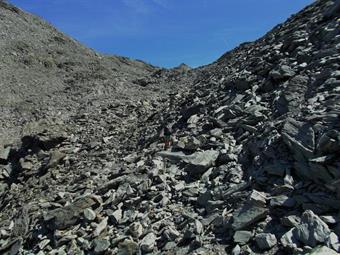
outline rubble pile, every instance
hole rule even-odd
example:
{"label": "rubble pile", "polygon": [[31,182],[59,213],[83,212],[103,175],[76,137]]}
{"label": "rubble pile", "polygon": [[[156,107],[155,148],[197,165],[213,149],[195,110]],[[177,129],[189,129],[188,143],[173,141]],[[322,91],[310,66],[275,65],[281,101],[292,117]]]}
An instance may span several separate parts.
{"label": "rubble pile", "polygon": [[[186,254],[340,254],[340,93],[340,54],[339,1],[316,1],[257,41],[241,45],[210,65],[192,70],[183,65],[173,70],[156,70],[149,76],[134,80],[135,85],[153,93],[153,97],[138,96],[139,89],[130,88],[135,97],[113,101],[104,100],[95,104],[82,105],[65,119],[31,122],[19,143],[3,144],[0,148],[0,253],[7,254]],[[166,126],[171,130],[171,147],[164,150],[164,139],[159,137]],[[172,90],[164,91],[158,86],[172,86]]]}

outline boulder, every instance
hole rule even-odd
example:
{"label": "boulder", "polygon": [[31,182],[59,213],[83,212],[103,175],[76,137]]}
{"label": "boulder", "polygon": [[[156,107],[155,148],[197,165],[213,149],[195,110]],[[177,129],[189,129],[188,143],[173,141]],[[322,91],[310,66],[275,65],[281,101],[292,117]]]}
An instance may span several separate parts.
{"label": "boulder", "polygon": [[296,239],[309,246],[314,247],[319,243],[325,243],[331,232],[327,224],[322,221],[318,216],[311,211],[309,210],[308,210],[303,213],[301,220],[301,224],[300,224],[295,227],[294,236]]}

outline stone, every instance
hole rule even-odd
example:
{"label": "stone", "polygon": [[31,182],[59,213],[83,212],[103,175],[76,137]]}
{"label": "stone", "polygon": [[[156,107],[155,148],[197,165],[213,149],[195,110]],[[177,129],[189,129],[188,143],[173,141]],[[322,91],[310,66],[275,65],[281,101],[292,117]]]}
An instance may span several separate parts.
{"label": "stone", "polygon": [[261,250],[265,250],[269,249],[273,247],[277,244],[277,240],[274,234],[266,233],[263,233],[256,235],[255,240],[258,246]]}
{"label": "stone", "polygon": [[257,206],[264,207],[265,207],[266,203],[266,197],[265,193],[257,191],[258,190],[253,190],[250,195],[248,199],[249,203],[250,203]]}
{"label": "stone", "polygon": [[286,216],[281,219],[281,223],[285,226],[290,227],[294,227],[300,224],[301,220],[298,216],[294,215],[289,215],[291,216]]}
{"label": "stone", "polygon": [[301,224],[297,225],[295,230],[294,233],[295,238],[305,244],[309,246],[314,247],[319,243],[324,243],[327,239],[331,232],[329,228],[326,223],[325,223],[315,214],[312,211],[308,210],[303,213],[301,220]]}
{"label": "stone", "polygon": [[270,205],[273,207],[277,206],[281,207],[285,207],[290,208],[295,206],[296,202],[294,199],[289,197],[285,195],[279,195],[281,196],[276,196],[271,198],[270,201]]}
{"label": "stone", "polygon": [[296,228],[292,228],[281,237],[280,241],[283,247],[295,250],[298,246],[298,241],[295,237],[293,232],[297,229]]}
{"label": "stone", "polygon": [[120,209],[115,210],[110,216],[114,219],[114,220],[117,224],[121,223],[123,216],[123,211]]}
{"label": "stone", "polygon": [[90,207],[96,204],[98,202],[92,197],[88,196],[77,199],[73,204],[47,212],[44,216],[44,220],[45,220],[50,228],[55,229],[65,229],[75,224],[79,221],[80,217],[80,215],[84,210],[85,209]]}
{"label": "stone", "polygon": [[194,232],[198,235],[199,235],[203,234],[204,230],[204,226],[203,225],[199,220],[195,220],[194,223]]}
{"label": "stone", "polygon": [[67,155],[57,150],[55,151],[54,151],[50,153],[50,157],[48,162],[46,166],[46,168],[52,168],[58,165],[66,156]]}
{"label": "stone", "polygon": [[320,219],[326,223],[329,224],[337,224],[335,223],[339,222],[339,218],[338,217],[330,216],[320,216]]}
{"label": "stone", "polygon": [[138,250],[138,245],[135,241],[127,239],[122,242],[119,243],[118,248],[118,254],[121,255],[132,255],[137,254]]}
{"label": "stone", "polygon": [[98,224],[97,225],[93,233],[94,236],[96,237],[100,236],[100,235],[106,228],[108,224],[108,217],[106,217]]}
{"label": "stone", "polygon": [[8,160],[10,154],[11,148],[9,147],[4,147],[0,146],[0,163],[6,163]]}
{"label": "stone", "polygon": [[313,157],[314,149],[315,148],[314,131],[308,123],[304,123],[296,120],[292,118],[288,118],[283,128],[282,133],[283,140],[292,151],[294,153],[296,160],[300,160],[304,158],[309,159]]}
{"label": "stone", "polygon": [[142,236],[144,229],[141,223],[137,222],[135,222],[131,224],[129,228],[129,231],[133,237],[138,238],[141,236]]}
{"label": "stone", "polygon": [[233,249],[231,253],[233,255],[240,255],[241,253],[241,247],[237,244]]}
{"label": "stone", "polygon": [[242,231],[236,231],[234,234],[233,238],[234,242],[242,245],[248,243],[251,238],[253,237],[253,233],[249,231],[244,231],[240,230]]}
{"label": "stone", "polygon": [[110,246],[110,242],[108,240],[104,239],[95,239],[93,242],[94,250],[94,254],[102,254],[106,251],[107,251]]}
{"label": "stone", "polygon": [[310,255],[337,255],[340,254],[331,249],[325,246],[318,246],[313,249],[308,253],[305,254]]}
{"label": "stone", "polygon": [[141,240],[140,245],[141,250],[145,252],[152,252],[156,246],[156,242],[157,238],[155,234],[151,232],[151,233],[148,234]]}
{"label": "stone", "polygon": [[265,218],[268,212],[266,208],[255,206],[246,205],[235,211],[233,215],[233,219],[232,228],[235,230],[241,230]]}
{"label": "stone", "polygon": [[205,170],[212,166],[214,166],[215,162],[217,159],[219,155],[219,153],[218,151],[210,150],[208,151],[196,152],[196,153],[189,155],[183,159],[184,162],[188,164],[192,165],[195,167],[203,168]]}
{"label": "stone", "polygon": [[165,239],[170,241],[174,241],[178,238],[179,238],[181,234],[180,233],[179,231],[178,231],[174,228],[170,226],[167,226],[164,231],[163,234],[163,235]]}
{"label": "stone", "polygon": [[338,236],[333,232],[331,232],[331,233],[328,237],[326,241],[326,243],[328,247],[333,249],[338,252],[340,252],[340,244]]}
{"label": "stone", "polygon": [[89,221],[93,221],[96,217],[96,213],[91,209],[90,208],[86,208],[83,213],[84,214],[84,218]]}
{"label": "stone", "polygon": [[289,66],[285,65],[279,65],[278,67],[272,70],[269,74],[272,79],[276,80],[280,80],[289,78],[295,75],[295,72]]}

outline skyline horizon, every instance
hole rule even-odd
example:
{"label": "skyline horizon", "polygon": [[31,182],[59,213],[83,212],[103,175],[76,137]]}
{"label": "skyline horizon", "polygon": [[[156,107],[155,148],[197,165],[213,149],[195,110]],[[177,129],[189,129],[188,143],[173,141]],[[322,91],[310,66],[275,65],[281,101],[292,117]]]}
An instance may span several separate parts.
{"label": "skyline horizon", "polygon": [[[232,11],[238,9],[242,4],[254,2],[250,0],[243,0],[238,3],[223,3],[219,0],[214,0],[215,5],[206,5],[206,8],[220,9],[216,7],[225,7],[229,4],[235,8],[225,9],[237,16],[226,17],[217,12],[216,15],[200,17],[197,13],[190,16],[186,14],[181,14],[179,9],[173,5],[177,0],[170,2],[166,0],[151,0],[146,4],[145,0],[119,0],[111,5],[112,9],[103,7],[108,0],[104,0],[96,5],[91,5],[89,1],[74,0],[70,4],[64,0],[45,2],[41,0],[36,0],[35,3],[41,3],[40,5],[29,3],[23,0],[10,0],[9,2],[24,10],[40,17],[68,36],[76,40],[85,46],[105,55],[116,55],[142,61],[158,67],[171,68],[184,64],[194,68],[200,67],[213,63],[224,54],[244,43],[258,40],[275,27],[314,1],[310,0],[297,0],[294,6],[280,3],[277,0],[264,0],[262,4],[255,4],[257,9],[270,1],[277,7],[272,9],[273,13],[268,12],[269,4],[268,9],[257,14],[250,12],[253,16],[249,16],[245,21],[244,16]],[[199,0],[200,7],[195,6],[198,12],[205,12],[203,5],[208,0]],[[74,8],[79,8],[79,16],[72,15]],[[277,11],[282,10],[282,6],[286,7],[283,13],[277,16]],[[96,18],[90,20],[86,17],[91,13]],[[271,19],[262,16],[263,12],[270,15]],[[202,29],[198,29],[196,22],[201,22]],[[194,5],[186,6],[180,5],[178,6],[189,9]],[[178,19],[171,19],[174,13],[178,15]],[[160,24],[154,24],[153,19],[158,20]],[[131,24],[125,22],[135,18]],[[234,24],[226,22],[230,19]],[[70,9],[64,9],[66,5]],[[117,19],[121,21],[116,24]]]}

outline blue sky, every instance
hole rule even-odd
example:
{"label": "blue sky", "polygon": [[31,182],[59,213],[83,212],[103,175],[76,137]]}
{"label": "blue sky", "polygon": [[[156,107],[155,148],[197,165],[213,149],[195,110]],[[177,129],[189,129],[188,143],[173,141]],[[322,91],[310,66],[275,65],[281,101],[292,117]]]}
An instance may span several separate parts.
{"label": "blue sky", "polygon": [[252,41],[262,36],[272,28],[314,1],[311,0],[176,0],[43,0],[9,0],[14,4],[25,10],[38,15],[51,23],[65,33],[73,37],[87,46],[103,53],[120,55],[142,60],[155,65],[165,67],[172,67],[184,63],[194,67],[211,63],[227,51],[246,41]]}

